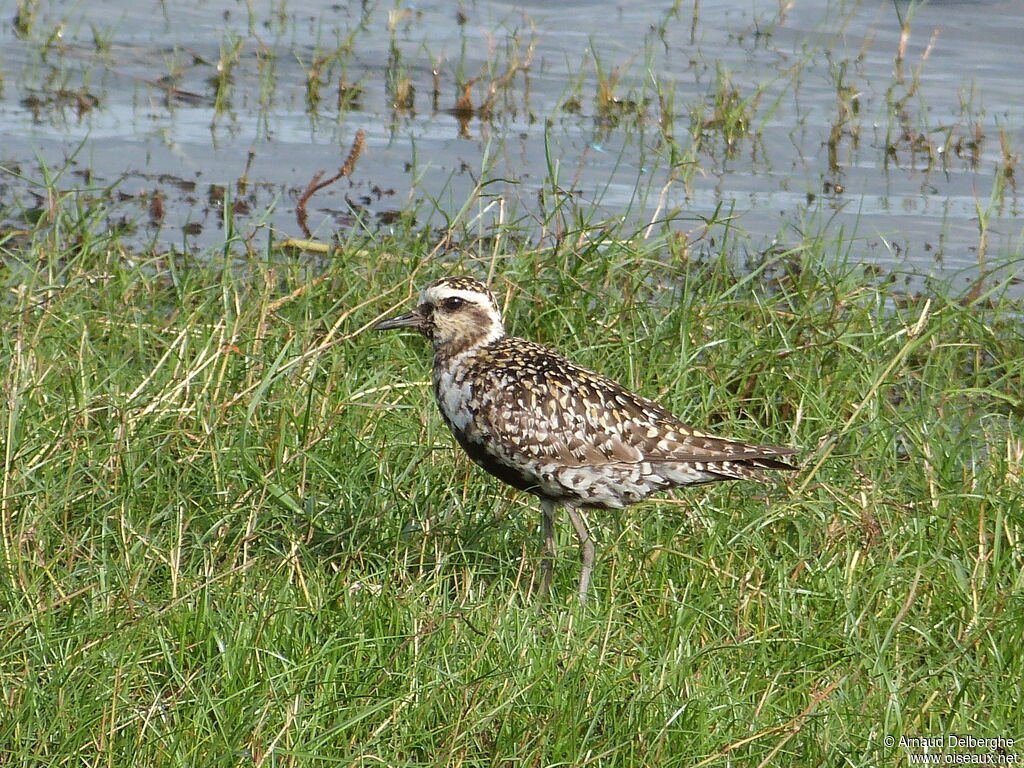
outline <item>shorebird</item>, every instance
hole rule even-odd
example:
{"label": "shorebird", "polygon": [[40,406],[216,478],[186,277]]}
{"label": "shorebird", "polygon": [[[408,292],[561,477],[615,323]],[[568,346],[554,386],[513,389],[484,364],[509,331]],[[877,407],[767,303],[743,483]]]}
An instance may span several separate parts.
{"label": "shorebird", "polygon": [[433,347],[433,390],[441,415],[459,444],[476,464],[507,484],[540,497],[544,543],[541,592],[549,592],[555,555],[554,528],[557,508],[565,507],[579,542],[581,566],[578,594],[581,601],[586,601],[594,560],[594,545],[579,509],[584,508],[619,509],[666,489],[736,479],[767,481],[762,471],[796,469],[779,458],[797,453],[795,448],[748,444],[716,436],[686,425],[654,401],[631,392],[617,382],[574,363],[553,350],[527,340],[506,335],[496,296],[481,282],[467,275],[441,278],[424,287],[413,310],[374,325],[375,330],[414,329],[428,338]]}

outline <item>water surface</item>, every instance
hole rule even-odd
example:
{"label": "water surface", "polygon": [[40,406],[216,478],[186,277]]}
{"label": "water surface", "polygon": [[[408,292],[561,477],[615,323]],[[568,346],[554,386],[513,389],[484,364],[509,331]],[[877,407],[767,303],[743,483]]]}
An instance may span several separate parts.
{"label": "water surface", "polygon": [[112,198],[111,222],[127,225],[129,241],[146,246],[204,249],[223,242],[227,204],[238,232],[260,245],[265,235],[301,236],[295,201],[317,171],[337,172],[360,130],[366,143],[351,175],[312,195],[308,204],[310,232],[323,240],[357,226],[385,230],[410,210],[418,227],[441,227],[471,199],[479,181],[489,181],[463,220],[483,235],[499,221],[533,239],[551,235],[551,208],[566,199],[592,221],[623,216],[636,229],[650,221],[699,239],[704,218],[731,215],[731,230],[751,250],[797,243],[802,233],[855,242],[848,256],[882,265],[973,278],[981,244],[987,259],[1022,253],[1015,165],[1024,144],[1024,4],[1013,0],[907,3],[787,0],[691,0],[677,3],[543,2],[291,3],[115,2],[53,2],[20,20],[9,3],[1,30],[3,89],[0,99],[0,201],[8,227],[41,201],[39,182],[55,175],[57,188]]}

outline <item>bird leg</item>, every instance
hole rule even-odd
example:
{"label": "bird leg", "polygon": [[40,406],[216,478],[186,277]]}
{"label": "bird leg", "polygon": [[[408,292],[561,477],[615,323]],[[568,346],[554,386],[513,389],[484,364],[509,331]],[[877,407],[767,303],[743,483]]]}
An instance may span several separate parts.
{"label": "bird leg", "polygon": [[552,501],[545,499],[541,499],[542,523],[544,538],[544,555],[541,562],[542,577],[541,586],[541,595],[549,594],[552,577],[555,552],[554,530],[556,506]]}
{"label": "bird leg", "polygon": [[567,513],[579,539],[580,547],[581,572],[578,590],[580,602],[585,604],[595,555],[595,548],[579,510],[567,505]]}

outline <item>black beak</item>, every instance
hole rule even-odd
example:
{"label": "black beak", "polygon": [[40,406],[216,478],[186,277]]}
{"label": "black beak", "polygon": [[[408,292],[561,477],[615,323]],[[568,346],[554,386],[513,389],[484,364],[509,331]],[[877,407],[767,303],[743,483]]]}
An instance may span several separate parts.
{"label": "black beak", "polygon": [[412,328],[418,329],[422,327],[423,317],[415,310],[405,314],[381,321],[372,327],[371,330],[378,331],[397,329]]}

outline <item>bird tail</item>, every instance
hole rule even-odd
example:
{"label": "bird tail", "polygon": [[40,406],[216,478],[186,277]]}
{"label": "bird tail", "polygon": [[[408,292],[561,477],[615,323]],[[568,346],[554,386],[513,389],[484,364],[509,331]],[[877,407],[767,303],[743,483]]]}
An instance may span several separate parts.
{"label": "bird tail", "polygon": [[[722,475],[724,479],[742,479],[760,482],[772,482],[774,478],[765,474],[763,470],[795,471],[799,468],[775,457],[781,455],[788,455],[797,452],[793,449],[771,449],[773,453],[767,455],[733,461],[725,461],[708,467],[713,471]],[[775,450],[780,452],[774,454]]]}

